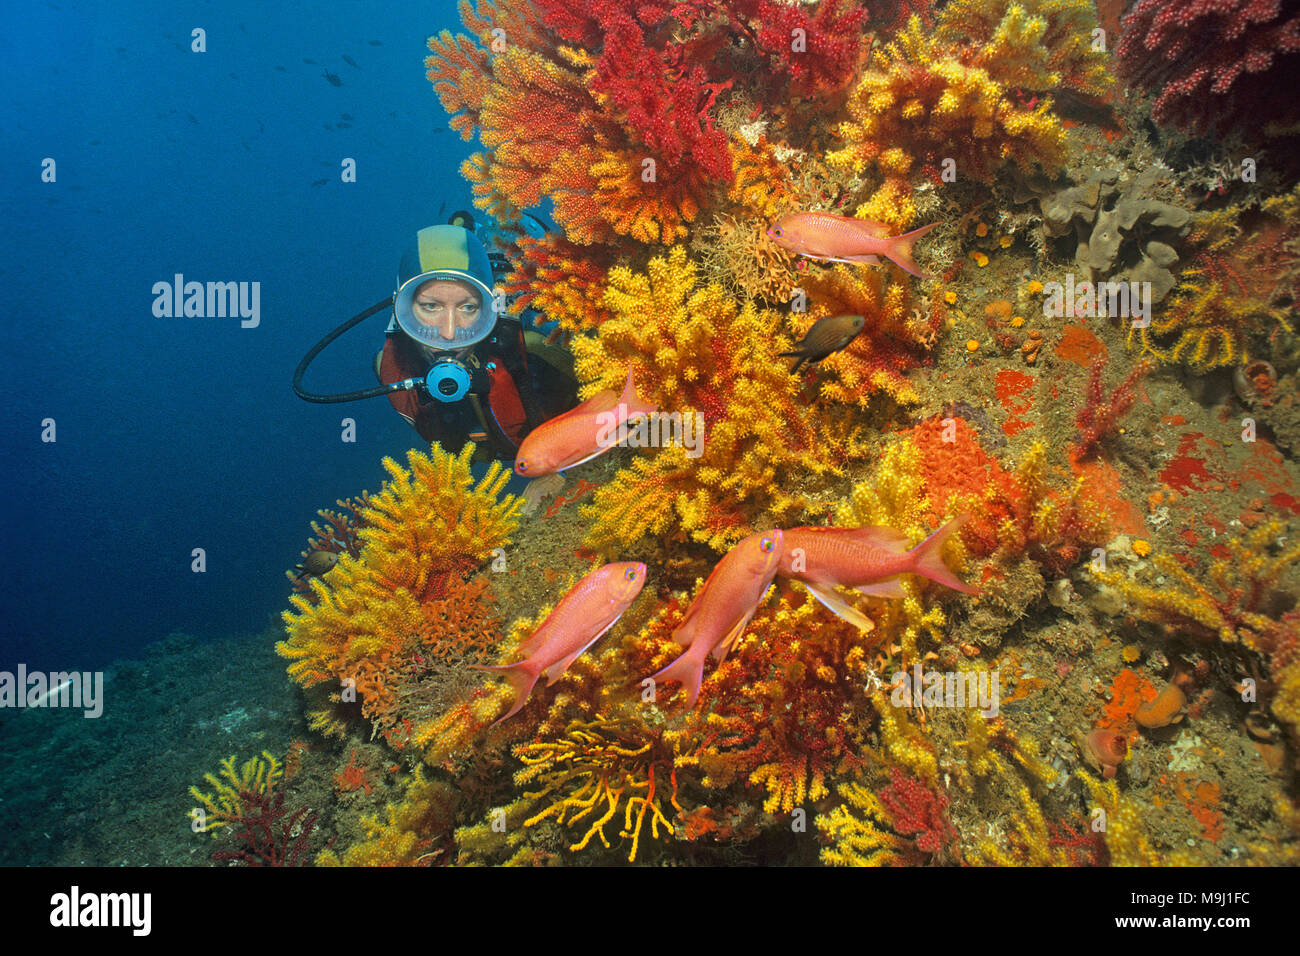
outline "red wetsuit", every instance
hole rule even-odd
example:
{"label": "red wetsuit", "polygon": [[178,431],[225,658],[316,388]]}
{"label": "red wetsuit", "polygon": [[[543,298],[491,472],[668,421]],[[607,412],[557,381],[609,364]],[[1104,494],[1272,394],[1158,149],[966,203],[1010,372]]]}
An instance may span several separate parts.
{"label": "red wetsuit", "polygon": [[[436,441],[450,448],[453,443],[462,443],[473,432],[481,433],[482,428],[470,406],[469,396],[457,403],[440,403],[420,389],[390,392],[388,398],[393,407],[428,442]],[[500,447],[502,437],[510,445],[517,447],[527,421],[518,386],[501,355],[476,350],[480,363],[486,368],[491,387],[483,406],[485,416],[494,419],[502,435],[490,435]],[[390,332],[386,337],[379,370],[380,382],[385,385],[411,378],[426,376],[430,363],[421,349],[401,332]],[[509,448],[498,448],[503,454]],[[488,421],[489,431],[494,423]]]}

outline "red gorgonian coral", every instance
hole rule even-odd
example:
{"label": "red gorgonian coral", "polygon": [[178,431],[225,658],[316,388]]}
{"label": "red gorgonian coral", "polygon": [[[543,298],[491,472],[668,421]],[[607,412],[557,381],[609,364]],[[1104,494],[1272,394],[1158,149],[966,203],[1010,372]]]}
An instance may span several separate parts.
{"label": "red gorgonian coral", "polygon": [[879,792],[878,797],[881,803],[890,813],[893,828],[899,835],[915,837],[915,848],[919,853],[931,856],[940,852],[956,837],[956,832],[947,818],[946,811],[949,801],[945,794],[928,789],[923,784],[894,767],[891,771],[891,783]]}
{"label": "red gorgonian coral", "polygon": [[1288,122],[1298,117],[1294,92],[1300,80],[1300,4],[1286,0],[1141,0],[1125,19],[1116,52],[1121,73],[1134,84],[1156,95],[1152,114],[1157,123],[1175,125],[1191,132],[1224,134],[1231,128],[1241,131],[1261,128],[1263,121]]}

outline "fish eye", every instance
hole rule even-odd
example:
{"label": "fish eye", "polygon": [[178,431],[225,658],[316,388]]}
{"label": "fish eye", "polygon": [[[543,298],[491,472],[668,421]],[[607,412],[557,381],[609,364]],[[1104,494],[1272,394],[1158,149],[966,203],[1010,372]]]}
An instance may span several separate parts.
{"label": "fish eye", "polygon": [[528,460],[520,459],[516,461],[516,470],[520,473],[526,472],[529,466]]}
{"label": "fish eye", "polygon": [[760,542],[760,550],[764,553],[769,553],[775,549],[775,540],[771,537],[764,537]]}
{"label": "fish eye", "polygon": [[778,237],[782,237],[782,229],[779,227],[773,227],[772,232],[773,236]]}
{"label": "fish eye", "polygon": [[628,581],[632,581],[636,580],[637,573],[635,568],[630,568],[625,571],[625,579]]}

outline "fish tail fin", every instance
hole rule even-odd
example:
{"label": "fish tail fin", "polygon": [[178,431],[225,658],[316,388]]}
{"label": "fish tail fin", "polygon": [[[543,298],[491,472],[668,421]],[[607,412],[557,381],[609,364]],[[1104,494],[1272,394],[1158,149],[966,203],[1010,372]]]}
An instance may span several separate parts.
{"label": "fish tail fin", "polygon": [[626,381],[622,394],[619,399],[619,404],[626,406],[628,419],[655,413],[658,408],[654,405],[643,401],[639,396],[636,390],[632,366],[629,364]]}
{"label": "fish tail fin", "polygon": [[499,724],[520,711],[525,704],[540,675],[540,670],[526,660],[510,665],[491,666],[485,665],[470,665],[472,669],[499,673],[507,678],[515,694],[515,700],[511,709],[495,721],[492,726]]}
{"label": "fish tail fin", "polygon": [[697,701],[702,678],[704,654],[693,654],[689,649],[665,668],[650,677],[653,681],[677,681],[681,683],[687,695],[687,707],[692,709]]}
{"label": "fish tail fin", "polygon": [[978,594],[978,590],[961,581],[943,562],[941,554],[942,548],[947,539],[965,523],[969,516],[964,514],[952,520],[934,532],[910,552],[913,558],[913,572],[952,589],[969,594]]}
{"label": "fish tail fin", "polygon": [[906,271],[921,278],[933,278],[922,272],[912,257],[912,249],[915,242],[940,224],[940,222],[935,222],[920,228],[892,238],[890,242],[886,256]]}

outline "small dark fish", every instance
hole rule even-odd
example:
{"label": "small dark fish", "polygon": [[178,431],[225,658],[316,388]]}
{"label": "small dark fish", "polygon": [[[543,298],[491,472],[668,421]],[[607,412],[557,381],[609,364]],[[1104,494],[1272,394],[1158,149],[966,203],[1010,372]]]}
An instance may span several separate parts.
{"label": "small dark fish", "polygon": [[336,87],[340,87],[343,85],[340,77],[336,74],[332,73],[326,68],[323,74],[324,78],[332,85]]}
{"label": "small dark fish", "polygon": [[331,132],[334,128],[333,124],[323,124],[323,128],[327,130],[331,130]]}
{"label": "small dark fish", "polygon": [[96,146],[101,144],[101,140],[97,139],[89,141],[89,145]]}
{"label": "small dark fish", "polygon": [[355,118],[351,114],[347,113],[341,113],[340,118],[346,121],[351,121]]}
{"label": "small dark fish", "polygon": [[797,373],[805,362],[818,362],[847,346],[861,331],[865,323],[864,317],[859,315],[841,315],[824,317],[816,321],[793,351],[778,354],[783,357],[796,357],[796,361],[790,369],[791,373]]}
{"label": "small dark fish", "polygon": [[287,72],[286,68],[281,65],[275,65],[274,69],[281,72]]}
{"label": "small dark fish", "polygon": [[195,117],[193,113],[187,112],[186,114],[190,121],[196,125],[199,125],[199,120]]}
{"label": "small dark fish", "polygon": [[445,213],[446,205],[445,201],[440,204],[439,212],[437,217],[439,222],[441,222],[442,218]]}
{"label": "small dark fish", "polygon": [[303,58],[303,63],[310,65],[318,65],[315,59]]}
{"label": "small dark fish", "polygon": [[231,72],[227,75],[232,79],[237,79],[237,74],[233,72]]}
{"label": "small dark fish", "polygon": [[334,125],[336,129],[352,129],[352,124],[350,123],[340,122]]}
{"label": "small dark fish", "polygon": [[352,66],[357,69],[360,69],[360,67],[349,55],[343,54],[342,58],[346,63]]}
{"label": "small dark fish", "polygon": [[308,575],[318,577],[323,575],[334,567],[340,556],[338,552],[313,549],[307,555],[303,562],[294,567],[299,572],[295,577],[300,580]]}
{"label": "small dark fish", "polygon": [[324,185],[328,182],[328,178],[324,178],[311,182],[312,187],[319,187]]}
{"label": "small dark fish", "polygon": [[376,40],[368,40],[369,45],[374,46],[381,46],[383,45],[382,41]]}

